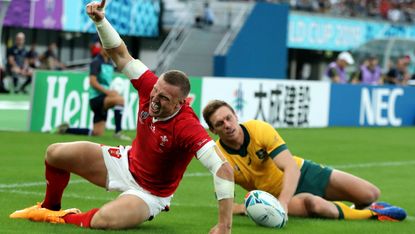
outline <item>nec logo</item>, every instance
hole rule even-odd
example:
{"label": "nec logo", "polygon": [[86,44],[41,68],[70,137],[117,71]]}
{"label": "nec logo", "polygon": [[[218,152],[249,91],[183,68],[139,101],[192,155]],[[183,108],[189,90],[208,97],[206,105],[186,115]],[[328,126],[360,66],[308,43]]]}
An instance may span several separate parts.
{"label": "nec logo", "polygon": [[401,88],[388,89],[386,88],[373,89],[371,92],[368,88],[363,88],[361,94],[360,113],[359,124],[362,125],[368,124],[370,126],[385,126],[389,125],[396,126],[400,126],[402,123],[402,119],[397,117],[395,113],[395,108],[398,97],[404,95],[404,90]]}

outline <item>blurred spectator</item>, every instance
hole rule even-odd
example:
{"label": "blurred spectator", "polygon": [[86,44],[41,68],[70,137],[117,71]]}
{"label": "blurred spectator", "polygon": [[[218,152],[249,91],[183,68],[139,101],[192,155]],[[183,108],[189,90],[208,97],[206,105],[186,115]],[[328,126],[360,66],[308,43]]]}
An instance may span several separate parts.
{"label": "blurred spectator", "polygon": [[[16,93],[20,92],[27,93],[25,89],[27,85],[31,83],[32,71],[28,64],[27,54],[27,50],[25,48],[25,36],[23,32],[20,32],[16,34],[15,40],[15,44],[7,50],[7,65],[6,69],[8,73],[12,76],[14,88],[14,92]],[[20,87],[18,87],[20,78],[25,79],[24,84]]]}
{"label": "blurred spectator", "polygon": [[403,13],[401,9],[401,5],[396,3],[395,8],[390,9],[387,13],[387,19],[395,23],[404,21],[404,17]]}
{"label": "blurred spectator", "polygon": [[372,17],[376,17],[380,15],[378,4],[378,0],[366,0],[367,16]]}
{"label": "blurred spectator", "polygon": [[66,66],[62,63],[59,60],[56,53],[57,48],[56,43],[53,42],[49,44],[47,49],[40,57],[41,66],[43,69],[52,70],[62,70],[66,68]]}
{"label": "blurred spectator", "polygon": [[317,1],[319,12],[323,13],[327,13],[330,8],[330,1],[328,0],[319,0]]}
{"label": "blurred spectator", "polygon": [[97,34],[95,34],[92,39],[89,46],[90,48],[90,50],[91,58],[95,58],[98,54],[100,54],[102,47],[99,38]]}
{"label": "blurred spectator", "polygon": [[385,76],[385,84],[386,84],[407,85],[410,78],[410,75],[408,71],[408,67],[410,62],[410,57],[406,55],[397,59],[396,64],[395,66],[391,68]]}
{"label": "blurred spectator", "polygon": [[356,74],[352,79],[352,83],[357,83],[375,85],[382,84],[382,71],[379,65],[378,64],[378,59],[376,56],[370,55],[365,60]]}
{"label": "blurred spectator", "polygon": [[215,16],[213,11],[211,7],[210,6],[209,2],[205,2],[204,4],[203,11],[203,15],[196,15],[195,20],[195,26],[199,28],[204,28],[202,27],[206,25],[209,26],[214,24]]}
{"label": "blurred spectator", "polygon": [[36,51],[36,45],[37,44],[33,43],[32,44],[29,51],[27,52],[26,57],[28,65],[28,70],[30,70],[30,73],[31,75],[27,77],[27,78],[20,88],[23,93],[26,93],[26,87],[32,82],[32,78],[34,70],[35,69],[38,67],[39,63],[38,58],[38,54]]}
{"label": "blurred spectator", "polygon": [[95,41],[97,42],[92,43],[90,47],[90,51],[91,55],[92,58],[96,57],[99,53],[100,54],[102,47],[99,41]]}
{"label": "blurred spectator", "polygon": [[388,13],[391,8],[391,5],[389,0],[380,0],[378,4],[379,4],[379,12],[382,18],[384,19],[388,19]]}
{"label": "blurred spectator", "polygon": [[340,53],[337,57],[336,61],[331,62],[328,66],[325,73],[325,77],[326,79],[330,79],[333,83],[339,83],[343,84],[348,82],[348,78],[345,70],[348,65],[352,65],[354,64],[354,60],[350,53],[345,51]]}
{"label": "blurred spectator", "polygon": [[381,18],[395,22],[413,22],[415,15],[415,0],[340,0],[255,0],[258,1],[263,1],[279,3],[289,3],[292,9],[303,11],[326,13],[338,16],[355,17],[370,17]]}
{"label": "blurred spectator", "polygon": [[34,69],[38,68],[40,64],[38,52],[36,50],[36,44],[34,43],[33,42],[26,56],[28,60],[28,64],[30,68]]}
{"label": "blurred spectator", "polygon": [[319,7],[319,5],[318,1],[312,0],[297,0],[295,6],[295,7],[297,10],[310,11],[318,11]]}
{"label": "blurred spectator", "polygon": [[4,86],[4,82],[3,80],[5,76],[5,72],[1,63],[0,64],[0,93],[9,93],[9,92]]}
{"label": "blurred spectator", "polygon": [[213,11],[211,7],[210,6],[209,2],[205,2],[204,5],[204,10],[203,19],[205,24],[208,25],[212,25],[214,24],[215,16]]}

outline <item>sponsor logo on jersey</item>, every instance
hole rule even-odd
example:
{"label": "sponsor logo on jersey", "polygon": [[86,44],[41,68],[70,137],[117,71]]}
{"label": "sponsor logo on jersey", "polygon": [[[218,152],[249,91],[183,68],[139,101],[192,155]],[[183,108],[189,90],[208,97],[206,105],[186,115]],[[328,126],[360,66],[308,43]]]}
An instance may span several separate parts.
{"label": "sponsor logo on jersey", "polygon": [[148,118],[149,114],[149,113],[145,111],[141,111],[139,117],[140,124],[141,122],[143,124],[145,119]]}
{"label": "sponsor logo on jersey", "polygon": [[161,136],[160,135],[161,141],[160,146],[165,146],[165,145],[168,141],[168,137],[165,135]]}
{"label": "sponsor logo on jersey", "polygon": [[267,152],[263,149],[261,149],[257,151],[256,154],[258,158],[262,160],[267,156]]}
{"label": "sponsor logo on jersey", "polygon": [[200,146],[205,143],[205,142],[209,140],[210,139],[205,139],[207,138],[204,139],[196,144],[199,146]]}
{"label": "sponsor logo on jersey", "polygon": [[152,132],[155,133],[156,126],[155,128],[155,126],[152,122],[149,127]]}
{"label": "sponsor logo on jersey", "polygon": [[117,148],[110,148],[109,147],[108,152],[111,157],[114,157],[118,159],[121,158],[120,150]]}

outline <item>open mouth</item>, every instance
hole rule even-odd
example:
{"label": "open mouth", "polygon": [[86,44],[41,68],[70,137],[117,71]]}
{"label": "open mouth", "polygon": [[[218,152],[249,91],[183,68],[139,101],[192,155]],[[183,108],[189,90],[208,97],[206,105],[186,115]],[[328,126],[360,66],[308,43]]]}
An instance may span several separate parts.
{"label": "open mouth", "polygon": [[160,104],[155,102],[151,102],[150,107],[152,112],[154,113],[158,113],[160,110]]}
{"label": "open mouth", "polygon": [[235,133],[236,129],[232,129],[232,130],[227,131],[227,135],[233,135]]}

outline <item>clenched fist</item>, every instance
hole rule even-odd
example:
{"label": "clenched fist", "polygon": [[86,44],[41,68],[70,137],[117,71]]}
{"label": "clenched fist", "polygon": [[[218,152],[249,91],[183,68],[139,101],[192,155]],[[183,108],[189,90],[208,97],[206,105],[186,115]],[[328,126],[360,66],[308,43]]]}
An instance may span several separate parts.
{"label": "clenched fist", "polygon": [[93,21],[98,22],[104,19],[105,15],[104,8],[105,8],[106,0],[103,0],[100,2],[95,1],[88,4],[87,3],[86,10],[88,15]]}

